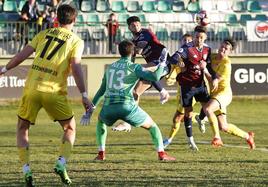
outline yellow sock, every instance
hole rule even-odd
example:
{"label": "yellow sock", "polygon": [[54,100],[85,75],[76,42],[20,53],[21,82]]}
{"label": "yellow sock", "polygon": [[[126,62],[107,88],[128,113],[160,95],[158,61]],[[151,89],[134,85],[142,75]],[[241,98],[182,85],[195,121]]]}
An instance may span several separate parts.
{"label": "yellow sock", "polygon": [[61,146],[60,144],[60,149],[59,153],[60,151],[60,156],[64,157],[67,161],[68,160],[70,156],[73,145],[69,142],[65,141],[66,142],[62,142]]}
{"label": "yellow sock", "polygon": [[227,133],[237,136],[242,138],[246,138],[248,137],[248,133],[238,128],[236,125],[232,124],[228,124],[228,128]]}
{"label": "yellow sock", "polygon": [[22,165],[29,164],[30,156],[29,147],[18,147],[19,159],[22,164]]}
{"label": "yellow sock", "polygon": [[180,127],[180,122],[176,122],[174,125],[174,127],[173,125],[170,131],[169,138],[169,139],[173,139],[177,133]]}
{"label": "yellow sock", "polygon": [[207,118],[209,119],[208,120],[211,126],[214,136],[215,137],[220,138],[220,136],[218,124],[217,117],[215,116],[211,116]]}

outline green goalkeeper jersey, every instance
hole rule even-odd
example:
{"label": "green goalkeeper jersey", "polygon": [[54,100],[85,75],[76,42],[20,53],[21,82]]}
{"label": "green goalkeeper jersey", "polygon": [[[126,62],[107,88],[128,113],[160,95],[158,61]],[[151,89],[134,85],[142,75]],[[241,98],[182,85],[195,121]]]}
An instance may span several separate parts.
{"label": "green goalkeeper jersey", "polygon": [[93,99],[93,105],[97,105],[103,95],[104,97],[104,105],[130,103],[135,101],[133,95],[133,90],[140,78],[151,81],[157,81],[160,79],[164,69],[165,68],[159,65],[155,72],[147,71],[139,64],[132,63],[130,59],[131,58],[123,57],[121,59],[111,64],[105,71],[104,77],[103,77],[101,86],[100,87]]}

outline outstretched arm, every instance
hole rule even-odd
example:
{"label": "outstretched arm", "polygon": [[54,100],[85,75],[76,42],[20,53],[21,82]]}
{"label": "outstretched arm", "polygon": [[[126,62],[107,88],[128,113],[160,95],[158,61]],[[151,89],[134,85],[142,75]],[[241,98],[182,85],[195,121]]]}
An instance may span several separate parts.
{"label": "outstretched arm", "polygon": [[152,81],[156,81],[160,80],[160,79],[162,76],[165,66],[165,65],[160,63],[157,68],[154,72],[150,71],[147,70],[140,65],[139,65],[135,71],[137,76],[138,77],[142,78],[146,80]]}
{"label": "outstretched arm", "polygon": [[70,62],[71,64],[72,73],[74,77],[75,81],[76,84],[79,90],[82,95],[82,102],[85,109],[88,110],[92,111],[94,107],[94,105],[89,101],[87,93],[85,89],[84,79],[83,77],[81,65],[80,60],[82,58],[77,58],[73,57]]}
{"label": "outstretched arm", "polygon": [[28,45],[22,50],[22,51],[17,54],[8,62],[6,66],[1,69],[0,74],[1,75],[5,73],[7,71],[19,65],[20,64],[32,54],[35,50],[32,46]]}

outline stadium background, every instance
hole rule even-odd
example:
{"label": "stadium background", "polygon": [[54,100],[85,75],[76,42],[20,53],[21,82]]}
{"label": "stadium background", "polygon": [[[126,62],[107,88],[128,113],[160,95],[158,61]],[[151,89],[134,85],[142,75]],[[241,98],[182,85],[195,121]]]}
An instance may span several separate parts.
{"label": "stadium background", "polygon": [[[76,0],[72,1],[65,1],[62,3],[71,3],[78,8],[77,22],[73,30],[85,41],[85,48],[83,54],[84,75],[86,76],[88,91],[91,97],[95,93],[99,86],[106,65],[118,59],[118,51],[115,46],[113,55],[108,54],[108,42],[107,29],[105,26],[106,21],[112,12],[116,14],[119,22],[119,28],[117,32],[116,43],[124,39],[131,39],[131,33],[127,30],[126,19],[132,15],[140,16],[143,27],[152,29],[162,43],[167,47],[171,54],[177,50],[180,44],[179,40],[184,33],[193,33],[194,23],[194,15],[202,9],[206,10],[209,16],[210,22],[208,26],[208,37],[207,42],[215,53],[221,40],[227,37],[231,37],[235,39],[238,45],[232,56],[233,67],[232,84],[235,95],[266,95],[268,79],[268,23],[267,19],[268,11],[268,2],[264,0],[200,0],[190,5],[189,1],[177,0],[156,1],[146,0],[137,1],[133,0],[127,0],[123,1],[117,0],[101,0],[97,1],[87,0]],[[0,55],[1,53],[0,65],[6,64],[10,57],[18,52],[21,48],[21,44],[26,37],[32,38],[36,31],[36,25],[32,26],[28,31],[24,33],[22,38],[16,37],[16,26],[23,27],[27,27],[26,23],[17,21],[19,17],[22,6],[26,0],[6,0],[1,2],[0,11]],[[2,99],[9,98],[19,98],[27,71],[27,69],[31,63],[31,58],[23,64],[27,66],[18,67],[10,72],[0,79],[0,96]],[[70,96],[75,97],[79,96],[71,77],[69,83]],[[37,0],[40,9],[44,10],[50,1],[46,0]],[[176,86],[167,87],[171,93],[176,93]],[[144,63],[143,58],[138,58],[137,63]],[[152,89],[145,94],[153,94],[156,92]]]}

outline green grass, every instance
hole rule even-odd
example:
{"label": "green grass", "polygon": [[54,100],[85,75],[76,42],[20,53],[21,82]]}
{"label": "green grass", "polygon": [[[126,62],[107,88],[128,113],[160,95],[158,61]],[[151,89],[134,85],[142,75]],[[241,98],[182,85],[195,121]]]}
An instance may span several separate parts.
{"label": "green grass", "polygon": [[[224,144],[233,146],[216,149],[207,144],[201,142],[210,142],[212,137],[211,131],[208,126],[206,134],[200,134],[195,123],[193,130],[194,136],[200,150],[197,154],[189,150],[187,146],[184,127],[182,126],[173,143],[166,151],[178,159],[174,162],[158,162],[148,131],[141,128],[132,129],[131,133],[119,132],[112,132],[109,127],[107,142],[107,160],[103,162],[93,161],[97,151],[95,136],[95,125],[99,109],[94,113],[91,125],[85,127],[78,125],[76,143],[68,167],[69,175],[73,182],[73,186],[186,186],[268,186],[268,140],[267,136],[268,128],[268,99],[234,99],[228,111],[228,120],[242,129],[255,132],[257,149],[253,151],[248,149],[245,140],[221,132]],[[39,115],[36,124],[30,130],[31,156],[31,165],[34,175],[36,186],[62,186],[60,180],[53,172],[53,168],[57,155],[62,130],[58,124],[53,122],[48,118],[46,113],[42,110]],[[17,104],[13,104],[6,106],[0,106],[0,186],[23,186],[21,166],[18,160],[15,135],[16,131],[16,116]],[[164,136],[168,135],[175,106],[175,100],[170,100],[166,105],[160,105],[158,100],[150,99],[143,99],[140,105],[149,113],[159,126]],[[72,103],[78,122],[83,110],[81,105],[77,103]]]}

